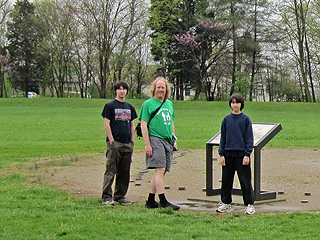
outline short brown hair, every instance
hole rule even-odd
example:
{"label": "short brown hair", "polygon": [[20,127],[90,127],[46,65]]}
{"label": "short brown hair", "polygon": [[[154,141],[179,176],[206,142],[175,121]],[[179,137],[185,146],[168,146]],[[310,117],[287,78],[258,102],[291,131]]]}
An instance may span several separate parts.
{"label": "short brown hair", "polygon": [[244,107],[244,99],[241,93],[235,93],[231,95],[229,101],[229,106],[231,109],[231,104],[234,99],[236,103],[241,103],[240,112]]}
{"label": "short brown hair", "polygon": [[166,86],[166,90],[165,99],[166,99],[170,98],[171,92],[171,90],[167,80],[163,77],[160,76],[158,77],[153,81],[151,91],[151,96],[154,97],[156,85],[159,80],[160,80],[164,81]]}

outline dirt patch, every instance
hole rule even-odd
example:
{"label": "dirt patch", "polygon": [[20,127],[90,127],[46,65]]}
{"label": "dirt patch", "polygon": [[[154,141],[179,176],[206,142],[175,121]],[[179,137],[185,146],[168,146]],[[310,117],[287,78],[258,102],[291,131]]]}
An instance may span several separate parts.
{"label": "dirt patch", "polygon": [[[316,210],[320,209],[320,151],[317,149],[263,149],[261,155],[261,190],[276,191],[278,196],[275,200],[261,201],[255,203],[257,211],[263,212],[284,211],[297,211]],[[205,150],[193,150],[189,151],[182,151],[174,153],[174,163],[171,170],[165,177],[166,185],[166,195],[169,200],[178,204],[183,208],[192,209],[199,209],[214,210],[221,196],[206,196],[204,189],[206,185],[206,173]],[[103,176],[105,169],[105,154],[91,154],[93,155],[80,156],[78,161],[73,162],[71,166],[54,166],[38,169],[37,172],[44,182],[55,185],[59,189],[63,189],[78,195],[88,197],[100,198],[102,186]],[[149,185],[153,170],[145,170],[145,153],[142,151],[134,151],[131,173],[131,181],[127,197],[135,202],[139,204],[144,204],[148,193]],[[221,167],[217,160],[214,163],[214,188],[220,187]],[[233,201],[236,205],[236,211],[243,211],[242,199],[241,196],[233,196]],[[235,188],[240,186],[235,177]],[[215,157],[217,155],[216,149],[214,150]]]}

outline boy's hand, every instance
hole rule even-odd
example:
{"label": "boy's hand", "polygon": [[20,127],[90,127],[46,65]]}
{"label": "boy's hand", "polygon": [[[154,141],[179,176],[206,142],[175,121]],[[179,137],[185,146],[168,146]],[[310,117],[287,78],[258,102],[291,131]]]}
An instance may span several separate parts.
{"label": "boy's hand", "polygon": [[243,161],[243,165],[249,165],[250,162],[250,158],[246,156],[244,156]]}
{"label": "boy's hand", "polygon": [[225,161],[225,157],[223,156],[220,157],[220,162],[222,166],[226,166]]}

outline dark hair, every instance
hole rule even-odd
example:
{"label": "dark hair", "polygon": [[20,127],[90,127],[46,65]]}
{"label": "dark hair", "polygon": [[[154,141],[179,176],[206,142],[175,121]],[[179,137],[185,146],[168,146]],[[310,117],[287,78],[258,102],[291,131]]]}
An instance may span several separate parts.
{"label": "dark hair", "polygon": [[240,112],[244,107],[244,99],[241,93],[234,93],[236,94],[232,94],[230,97],[229,102],[229,106],[231,109],[231,104],[234,99],[236,103],[241,103]]}
{"label": "dark hair", "polygon": [[127,94],[128,94],[129,88],[127,83],[122,81],[121,82],[117,82],[114,86],[115,96],[116,94],[116,90],[120,89],[121,86],[125,89],[127,90]]}

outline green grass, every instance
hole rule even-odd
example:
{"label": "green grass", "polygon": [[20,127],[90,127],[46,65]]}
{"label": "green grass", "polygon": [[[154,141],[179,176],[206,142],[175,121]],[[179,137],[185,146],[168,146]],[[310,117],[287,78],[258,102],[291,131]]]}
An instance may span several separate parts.
{"label": "green grass", "polygon": [[242,214],[228,213],[222,215],[212,212],[187,210],[175,212],[169,209],[158,209],[154,210],[146,209],[142,206],[136,205],[125,207],[118,206],[114,207],[103,207],[99,199],[74,198],[67,193],[59,191],[47,186],[37,187],[16,186],[26,179],[16,174],[10,177],[0,178],[5,185],[1,187],[0,202],[0,239],[112,239],[155,239],[182,239],[285,239],[318,239],[320,232],[320,216],[316,213],[257,213],[251,216]]}
{"label": "green grass", "polygon": [[[1,136],[0,140],[1,150],[0,156],[1,162],[24,161],[35,158],[41,157],[69,155],[80,153],[100,153],[105,151],[105,133],[101,114],[104,104],[110,100],[90,99],[62,99],[40,98],[38,99],[0,99],[0,130]],[[273,139],[265,147],[287,148],[320,147],[320,130],[318,123],[320,116],[320,104],[304,103],[258,103],[246,102],[244,112],[250,116],[253,122],[264,123],[282,123],[283,130]],[[220,130],[222,118],[230,112],[227,102],[175,102],[176,117],[175,121],[176,131],[178,138],[178,145],[180,149],[205,149],[206,143],[212,136]],[[139,113],[143,100],[129,100],[136,108]],[[143,139],[137,139],[134,149],[143,149]]]}
{"label": "green grass", "polygon": [[[0,99],[0,239],[303,239],[317,239],[320,234],[320,215],[312,212],[306,213],[299,212],[291,213],[257,213],[252,216],[232,213],[220,215],[212,212],[200,211],[182,211],[174,212],[166,209],[151,211],[139,205],[106,208],[101,205],[100,199],[91,199],[75,197],[64,191],[59,191],[50,186],[43,185],[23,173],[24,162],[36,170],[39,166],[32,161],[42,157],[51,159],[50,164],[58,164],[65,166],[81,162],[80,153],[105,153],[105,135],[101,113],[103,106],[109,100],[91,99],[62,99],[40,98],[38,99]],[[320,104],[302,103],[256,103],[246,102],[244,112],[250,116],[253,122],[262,123],[282,123],[283,130],[265,146],[275,148],[302,148],[307,147],[318,148],[320,144],[320,130],[318,126],[320,117]],[[179,149],[205,149],[206,143],[220,128],[222,118],[231,112],[227,102],[174,102],[176,113],[175,123]],[[137,109],[138,114],[144,100],[129,100]],[[144,148],[142,139],[136,139],[135,150]]]}

